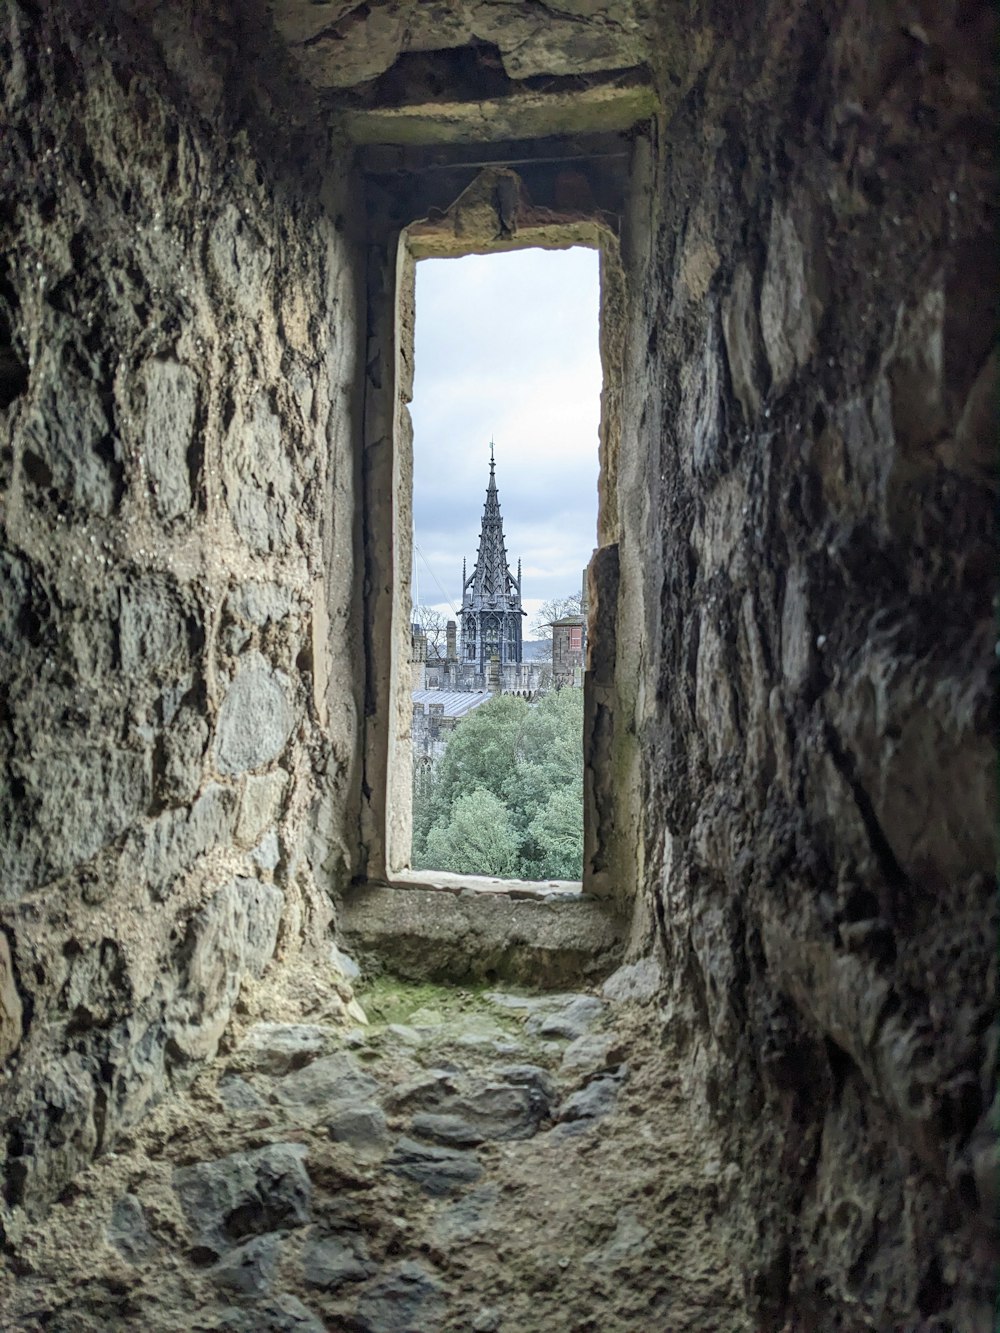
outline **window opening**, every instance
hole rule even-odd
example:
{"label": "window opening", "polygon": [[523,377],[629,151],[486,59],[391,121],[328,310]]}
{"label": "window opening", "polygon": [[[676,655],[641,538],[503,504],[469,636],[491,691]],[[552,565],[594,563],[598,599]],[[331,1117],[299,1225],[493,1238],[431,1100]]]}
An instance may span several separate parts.
{"label": "window opening", "polygon": [[595,546],[602,377],[599,344],[599,253],[576,248],[419,260],[416,271],[413,425],[413,565],[411,579],[412,801],[411,865],[414,869],[526,879],[581,879],[583,851],[583,688],[586,612],[583,573]]}

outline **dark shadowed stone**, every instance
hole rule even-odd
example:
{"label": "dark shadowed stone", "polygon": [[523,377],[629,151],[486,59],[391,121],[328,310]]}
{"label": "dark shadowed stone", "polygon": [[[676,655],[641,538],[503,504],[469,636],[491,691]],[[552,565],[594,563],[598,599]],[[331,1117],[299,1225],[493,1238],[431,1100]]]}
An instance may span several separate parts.
{"label": "dark shadowed stone", "polygon": [[49,363],[49,357],[58,358],[59,348],[53,346],[36,370],[36,377],[42,386],[36,405],[26,413],[23,430],[29,465],[25,469],[26,480],[31,489],[46,497],[55,490],[63,502],[76,510],[105,516],[111,513],[115,502],[117,468],[109,462],[104,444],[109,435],[109,423],[99,384],[65,365]]}
{"label": "dark shadowed stone", "polygon": [[584,994],[564,997],[559,1007],[533,1013],[528,1019],[525,1030],[528,1035],[574,1040],[589,1030],[604,1013],[605,1006],[598,997]]}
{"label": "dark shadowed stone", "polygon": [[479,1129],[484,1138],[495,1140],[525,1139],[532,1136],[537,1130],[540,1121],[548,1114],[549,1100],[534,1087],[505,1084],[490,1084],[479,1089],[469,1096],[456,1101],[454,1110]]}
{"label": "dark shadowed stone", "polygon": [[221,1255],[241,1238],[262,1234],[276,1229],[300,1226],[308,1221],[311,1186],[303,1164],[306,1148],[300,1144],[282,1143],[177,1169],[173,1177],[174,1188],[199,1249]]}
{"label": "dark shadowed stone", "polygon": [[371,1262],[363,1239],[359,1235],[342,1236],[323,1236],[311,1238],[304,1248],[302,1255],[303,1276],[307,1285],[324,1290],[333,1291],[348,1283],[361,1281],[373,1275],[376,1270],[375,1265]]}
{"label": "dark shadowed stone", "polygon": [[555,1083],[549,1071],[541,1066],[530,1064],[517,1064],[500,1067],[496,1072],[499,1081],[516,1086],[524,1086],[535,1091],[539,1097],[551,1103],[556,1093]]}
{"label": "dark shadowed stone", "polygon": [[394,1173],[415,1181],[430,1195],[441,1196],[454,1192],[464,1185],[478,1180],[482,1174],[482,1168],[474,1153],[427,1145],[407,1138],[400,1138],[387,1161],[388,1168]]}
{"label": "dark shadowed stone", "polygon": [[295,715],[287,695],[287,679],[282,673],[273,671],[259,654],[254,654],[247,665],[241,668],[230,685],[218,714],[215,753],[218,770],[224,774],[233,774],[261,767],[278,757],[285,748],[295,722]]}
{"label": "dark shadowed stone", "polygon": [[120,1198],[114,1206],[106,1234],[109,1242],[130,1262],[135,1262],[155,1252],[159,1247],[149,1230],[141,1203],[134,1194],[128,1193]]}
{"label": "dark shadowed stone", "polygon": [[357,1315],[359,1327],[366,1333],[432,1333],[438,1327],[443,1311],[442,1289],[425,1267],[413,1262],[405,1262],[384,1274],[364,1292],[359,1301]]}
{"label": "dark shadowed stone", "polygon": [[374,1078],[361,1071],[355,1058],[347,1053],[337,1053],[314,1061],[305,1067],[287,1075],[275,1084],[274,1095],[284,1105],[324,1108],[333,1103],[353,1099],[368,1100],[380,1087]]}
{"label": "dark shadowed stone", "polygon": [[225,1254],[219,1262],[209,1271],[208,1276],[215,1285],[221,1289],[251,1296],[264,1295],[271,1290],[278,1260],[281,1238],[272,1234],[257,1237]]}
{"label": "dark shadowed stone", "polygon": [[289,1294],[281,1294],[268,1300],[254,1302],[248,1309],[229,1308],[223,1311],[214,1326],[219,1332],[232,1333],[328,1333],[323,1322],[303,1305],[297,1297]]}
{"label": "dark shadowed stone", "polygon": [[485,1141],[486,1135],[459,1115],[443,1113],[422,1113],[415,1116],[411,1123],[411,1132],[420,1138],[430,1140],[447,1146],[466,1147],[479,1145]]}
{"label": "dark shadowed stone", "polygon": [[602,1076],[594,1079],[565,1100],[556,1112],[556,1118],[562,1122],[596,1119],[604,1116],[613,1111],[622,1083],[627,1075],[627,1067],[622,1065],[616,1073]]}
{"label": "dark shadowed stone", "polygon": [[336,1142],[341,1142],[359,1150],[380,1150],[388,1144],[388,1133],[384,1114],[377,1105],[361,1103],[335,1107],[325,1122],[331,1139]]}

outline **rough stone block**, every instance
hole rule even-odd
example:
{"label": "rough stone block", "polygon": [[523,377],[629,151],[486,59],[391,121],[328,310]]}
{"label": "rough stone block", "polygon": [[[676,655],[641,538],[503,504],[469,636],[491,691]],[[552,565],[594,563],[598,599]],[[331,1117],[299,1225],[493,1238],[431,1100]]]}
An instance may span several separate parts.
{"label": "rough stone block", "polygon": [[379,1089],[376,1080],[362,1071],[356,1059],[348,1053],[343,1052],[312,1061],[308,1066],[288,1074],[275,1085],[274,1095],[283,1104],[316,1109],[323,1109],[332,1103],[352,1099],[367,1099]]}
{"label": "rough stone block", "polygon": [[192,706],[181,706],[162,735],[157,776],[157,793],[161,800],[171,803],[186,802],[195,795],[201,784],[203,760],[209,737],[209,728],[202,714]]}
{"label": "rough stone block", "polygon": [[218,784],[209,784],[190,809],[166,812],[145,829],[141,835],[142,846],[140,861],[144,876],[154,897],[162,897],[179,874],[194,863],[199,856],[227,842],[232,825],[236,801],[235,792]]}
{"label": "rough stone block", "polygon": [[220,1260],[208,1272],[209,1279],[217,1288],[256,1298],[271,1291],[278,1261],[281,1241],[280,1235],[269,1234],[256,1237],[242,1245],[226,1252]]}
{"label": "rough stone block", "polygon": [[236,879],[215,894],[189,922],[178,958],[176,992],[167,1012],[167,1031],[176,1048],[188,1058],[203,1058],[214,1053],[245,975],[260,976],[274,952],[283,898],[274,886],[247,879]]}
{"label": "rough stone block", "polygon": [[309,1286],[328,1291],[335,1291],[346,1284],[365,1280],[376,1272],[375,1265],[370,1261],[365,1243],[360,1236],[319,1236],[311,1237],[304,1248],[302,1256],[303,1275],[305,1283]]}
{"label": "rough stone block", "polygon": [[118,486],[117,469],[110,446],[108,420],[97,382],[63,364],[56,364],[56,349],[47,355],[38,378],[43,386],[35,407],[29,411],[23,427],[25,479],[37,497],[47,497],[52,493],[79,515],[108,516],[114,508]]}
{"label": "rough stone block", "polygon": [[227,296],[231,297],[246,313],[256,316],[262,299],[264,282],[270,267],[270,256],[260,236],[235,205],[229,203],[223,208],[210,233],[208,251],[214,272]]}
{"label": "rough stone block", "polygon": [[292,1024],[264,1022],[251,1027],[238,1048],[240,1055],[250,1060],[254,1068],[269,1074],[282,1075],[305,1066],[321,1054],[330,1036],[330,1029],[316,1024]]}
{"label": "rough stone block", "polygon": [[227,504],[237,531],[251,549],[263,554],[284,549],[294,539],[296,487],[291,463],[283,444],[281,422],[264,398],[259,398],[250,419],[234,429],[224,456],[223,477]]}
{"label": "rough stone block", "polygon": [[814,323],[803,246],[792,217],[788,212],[776,207],[772,213],[766,265],[761,292],[761,325],[763,340],[775,387],[779,391],[787,386],[796,370],[807,362],[814,348]]}
{"label": "rough stone block", "polygon": [[220,773],[231,774],[258,768],[276,759],[284,750],[295,722],[295,714],[288,697],[288,680],[282,673],[273,671],[261,657],[255,654],[238,672],[227,691],[218,715],[215,746],[216,763]]}
{"label": "rough stone block", "polygon": [[17,812],[19,818],[7,825],[0,848],[0,895],[9,898],[83,862],[126,830],[149,805],[151,786],[150,756],[141,752],[81,744],[74,749],[60,745],[50,748],[43,741],[22,773],[25,791]]}
{"label": "rough stone block", "polygon": [[149,675],[159,678],[176,675],[189,668],[191,657],[189,612],[175,584],[165,576],[155,575],[132,580],[121,588],[118,620],[119,652],[122,669],[134,689],[137,677]]}
{"label": "rough stone block", "polygon": [[170,521],[190,511],[192,501],[188,457],[193,438],[195,422],[197,381],[192,371],[178,362],[157,359],[147,362],[142,371],[146,402],[146,416],[144,436],[144,460],[152,488],[155,508],[162,518]]}
{"label": "rough stone block", "polygon": [[299,1227],[309,1221],[311,1186],[304,1164],[306,1147],[293,1143],[277,1143],[249,1152],[241,1152],[174,1170],[173,1186],[197,1247],[220,1256],[245,1237],[260,1236],[277,1229]]}
{"label": "rough stone block", "polygon": [[236,828],[236,840],[243,847],[251,847],[257,844],[262,835],[277,822],[281,812],[284,797],[289,781],[288,774],[281,769],[270,773],[249,776],[245,781]]}
{"label": "rough stone block", "polygon": [[4,933],[0,931],[0,1065],[17,1049],[23,1034],[23,1008],[16,984],[8,938]]}

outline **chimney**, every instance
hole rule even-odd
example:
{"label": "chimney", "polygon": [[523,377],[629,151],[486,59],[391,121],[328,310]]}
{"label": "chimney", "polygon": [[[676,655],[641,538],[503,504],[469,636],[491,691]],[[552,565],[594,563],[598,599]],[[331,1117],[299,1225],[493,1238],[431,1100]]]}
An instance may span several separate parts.
{"label": "chimney", "polygon": [[446,661],[453,662],[457,661],[457,623],[453,620],[448,620],[446,627]]}

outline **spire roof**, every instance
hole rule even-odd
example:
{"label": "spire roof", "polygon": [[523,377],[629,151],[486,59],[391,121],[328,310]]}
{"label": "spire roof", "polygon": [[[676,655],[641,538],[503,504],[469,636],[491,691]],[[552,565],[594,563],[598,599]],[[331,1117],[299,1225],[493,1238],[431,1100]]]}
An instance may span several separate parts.
{"label": "spire roof", "polygon": [[505,599],[516,597],[518,610],[520,606],[517,583],[509,569],[495,473],[494,442],[490,441],[490,468],[476,562],[470,582],[474,598],[480,598],[487,605],[495,598],[494,605],[514,605]]}

